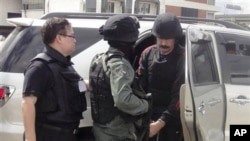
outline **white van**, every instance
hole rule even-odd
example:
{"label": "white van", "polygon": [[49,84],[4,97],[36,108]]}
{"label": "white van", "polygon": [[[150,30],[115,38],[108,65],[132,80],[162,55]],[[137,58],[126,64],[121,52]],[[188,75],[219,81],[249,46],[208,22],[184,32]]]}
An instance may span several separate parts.
{"label": "white van", "polygon": [[[180,90],[181,114],[185,141],[229,141],[230,125],[237,124],[250,124],[250,32],[239,26],[229,23],[221,21],[199,19],[179,17],[184,33],[182,43],[186,50],[186,74],[185,83]],[[76,13],[50,13],[39,19],[18,18],[8,19],[9,23],[13,24],[17,27],[9,34],[0,50],[0,141],[21,141],[24,132],[21,109],[22,87],[24,77],[23,73],[25,68],[33,57],[44,50],[44,46],[40,34],[40,29],[46,18],[54,16],[61,17],[66,17],[72,24],[76,38],[76,49],[72,56],[74,67],[84,79],[88,79],[88,75],[90,62],[95,54],[103,52],[107,50],[108,46],[107,42],[103,41],[101,35],[99,35],[99,27],[104,24],[107,19],[112,14]],[[134,50],[134,67],[138,68],[138,60],[143,49],[155,43],[155,39],[151,33],[151,29],[155,16],[143,16],[137,15],[140,20],[140,36],[136,43]],[[80,125],[80,131],[82,134],[82,140],[93,140],[91,129],[92,123],[90,106],[87,111],[83,113],[84,117]],[[228,48],[233,48],[233,51],[228,51]],[[203,21],[203,23],[198,23],[198,21]],[[88,107],[90,105],[88,97]]]}

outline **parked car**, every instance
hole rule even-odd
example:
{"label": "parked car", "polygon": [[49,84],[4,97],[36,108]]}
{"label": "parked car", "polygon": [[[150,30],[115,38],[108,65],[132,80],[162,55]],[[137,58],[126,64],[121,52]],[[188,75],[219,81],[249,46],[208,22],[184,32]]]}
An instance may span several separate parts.
{"label": "parked car", "polygon": [[5,36],[4,35],[0,35],[0,41],[4,41],[5,40]]}
{"label": "parked car", "polygon": [[[184,33],[181,42],[186,51],[186,73],[185,81],[180,90],[180,95],[181,117],[185,141],[229,141],[230,125],[235,124],[250,124],[250,39],[250,32],[240,26],[226,22],[214,20],[202,19],[179,17]],[[90,62],[94,55],[98,53],[105,52],[108,48],[107,42],[103,40],[98,31],[100,26],[104,24],[107,19],[111,14],[77,13],[50,13],[39,19],[18,18],[8,19],[8,22],[16,26],[16,27],[6,39],[0,51],[0,141],[17,141],[22,140],[22,135],[24,131],[21,112],[22,87],[24,77],[23,73],[25,68],[33,57],[44,50],[44,46],[40,34],[40,29],[46,18],[54,16],[67,18],[73,25],[76,38],[76,49],[72,56],[74,67],[84,79],[88,79],[88,75]],[[143,15],[136,15],[140,21],[140,34],[138,39],[134,48],[134,68],[138,68],[138,60],[142,51],[146,47],[155,43],[155,38],[151,33],[151,29],[155,16]],[[84,117],[80,124],[80,132],[83,133],[82,140],[92,140],[91,128],[92,124],[92,120],[90,110],[89,95],[87,92],[88,102],[88,109],[83,113]]]}
{"label": "parked car", "polygon": [[1,35],[0,36],[0,48],[3,43],[5,39],[5,36]]}

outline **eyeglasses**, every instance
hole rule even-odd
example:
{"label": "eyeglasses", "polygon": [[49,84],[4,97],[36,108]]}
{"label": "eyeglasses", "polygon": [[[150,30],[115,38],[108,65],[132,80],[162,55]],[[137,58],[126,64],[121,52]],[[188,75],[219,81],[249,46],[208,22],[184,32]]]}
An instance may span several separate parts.
{"label": "eyeglasses", "polygon": [[59,35],[66,36],[67,37],[74,38],[75,40],[75,36],[73,35],[68,35],[59,33]]}

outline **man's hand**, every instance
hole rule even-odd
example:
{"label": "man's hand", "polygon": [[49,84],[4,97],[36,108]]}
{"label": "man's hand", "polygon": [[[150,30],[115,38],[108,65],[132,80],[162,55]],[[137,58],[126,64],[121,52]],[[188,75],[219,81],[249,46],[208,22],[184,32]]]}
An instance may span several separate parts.
{"label": "man's hand", "polygon": [[150,138],[154,136],[158,133],[159,133],[160,130],[165,126],[165,122],[159,119],[159,120],[151,122],[150,125],[150,131],[149,136]]}

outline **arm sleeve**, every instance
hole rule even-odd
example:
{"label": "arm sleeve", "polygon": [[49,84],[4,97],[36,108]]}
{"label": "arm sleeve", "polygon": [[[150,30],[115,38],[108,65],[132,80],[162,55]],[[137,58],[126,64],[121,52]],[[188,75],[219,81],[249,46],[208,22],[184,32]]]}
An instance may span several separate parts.
{"label": "arm sleeve", "polygon": [[148,103],[146,100],[140,99],[136,96],[133,94],[132,90],[131,85],[134,79],[134,71],[132,67],[127,60],[119,58],[113,58],[115,59],[111,59],[108,63],[109,68],[110,66],[110,78],[111,90],[114,100],[115,106],[120,110],[126,113],[134,116],[142,114],[147,112],[148,110]]}
{"label": "arm sleeve", "polygon": [[137,70],[137,73],[140,79],[140,83],[143,88],[146,92],[148,92],[148,88],[147,90],[148,86],[147,87],[148,83],[148,74],[147,63],[148,59],[147,61],[151,48],[153,47],[149,47],[147,48],[143,51],[139,60],[139,66]]}
{"label": "arm sleeve", "polygon": [[30,65],[26,70],[24,74],[25,78],[24,76],[23,91],[23,96],[28,96],[32,95],[38,97],[44,93],[45,93],[48,88],[48,87],[51,83],[51,77],[52,79],[51,73],[47,73],[50,71],[49,68],[42,63],[37,61]]}
{"label": "arm sleeve", "polygon": [[185,79],[185,69],[184,60],[184,56],[181,56],[178,61],[177,65],[177,69],[178,71],[176,76],[177,76],[175,81],[174,82],[172,89],[172,94],[171,101],[166,111],[165,110],[160,118],[160,119],[166,122],[166,123],[173,119],[179,118],[179,108],[180,110],[179,101],[179,94],[181,85],[184,83]]}

